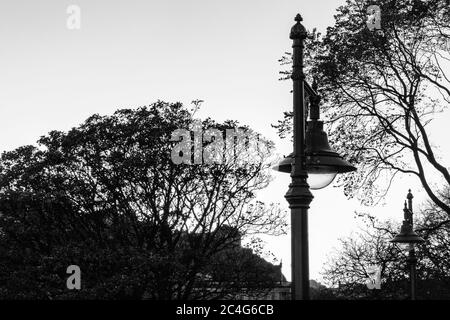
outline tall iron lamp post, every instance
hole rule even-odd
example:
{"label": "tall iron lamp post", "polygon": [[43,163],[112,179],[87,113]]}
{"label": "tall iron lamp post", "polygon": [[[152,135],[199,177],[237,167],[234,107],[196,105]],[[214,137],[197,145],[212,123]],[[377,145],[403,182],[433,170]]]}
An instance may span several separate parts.
{"label": "tall iron lamp post", "polygon": [[424,242],[424,239],[414,232],[413,227],[413,217],[412,202],[413,196],[410,189],[407,195],[407,199],[408,205],[405,200],[404,207],[404,219],[401,228],[400,232],[390,241],[393,243],[397,243],[405,245],[409,253],[408,255],[407,262],[409,268],[410,276],[410,296],[411,300],[416,300],[416,267],[417,259],[415,254],[415,250],[414,246],[415,244]]}
{"label": "tall iron lamp post", "polygon": [[[291,77],[293,81],[293,153],[284,159],[274,169],[281,172],[290,173],[292,180],[285,196],[291,210],[291,294],[293,300],[309,300],[309,257],[308,234],[308,209],[313,197],[310,189],[320,189],[330,184],[338,173],[343,173],[357,170],[351,164],[346,161],[330,147],[327,135],[323,130],[323,122],[319,120],[319,108],[320,98],[317,93],[317,83],[311,87],[306,83],[303,68],[303,59],[304,41],[307,37],[307,31],[301,23],[302,17],[298,13],[295,18],[296,24],[291,28],[290,37],[293,41],[293,69]],[[305,89],[309,97],[310,105],[310,120],[305,124]],[[310,181],[307,176],[311,177]]]}

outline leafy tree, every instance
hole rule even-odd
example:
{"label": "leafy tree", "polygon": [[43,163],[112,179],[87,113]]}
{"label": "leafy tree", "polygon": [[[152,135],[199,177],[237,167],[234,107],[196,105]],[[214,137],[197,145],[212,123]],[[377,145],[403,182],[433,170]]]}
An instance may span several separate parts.
{"label": "leafy tree", "polygon": [[[450,7],[446,0],[393,0],[385,1],[349,0],[337,10],[334,26],[328,28],[325,36],[312,32],[313,39],[307,44],[306,66],[308,74],[317,78],[323,103],[322,110],[328,122],[327,127],[333,146],[358,168],[357,172],[339,177],[347,196],[357,196],[364,204],[372,204],[385,195],[394,178],[399,174],[409,174],[417,177],[431,200],[443,211],[450,215],[450,208],[438,191],[445,185],[450,185],[450,173],[430,140],[429,125],[436,114],[445,110],[450,101],[450,80],[447,71],[450,60]],[[378,5],[381,10],[381,30],[370,30],[367,26],[369,5]],[[291,113],[286,113],[284,118],[276,126],[282,136],[291,131],[290,122]],[[285,65],[291,63],[291,55],[285,55],[281,61]],[[283,75],[291,73],[287,69]]]}
{"label": "leafy tree", "polygon": [[[82,124],[68,132],[53,131],[39,139],[38,146],[25,146],[3,154],[0,163],[0,297],[13,298],[64,299],[68,298],[193,299],[205,296],[205,288],[201,285],[206,274],[217,284],[221,278],[222,290],[209,294],[208,298],[229,297],[239,293],[239,282],[260,291],[270,286],[271,268],[263,267],[248,255],[241,260],[231,260],[222,267],[214,264],[231,250],[236,250],[236,238],[256,236],[260,233],[279,234],[285,231],[284,214],[274,205],[255,201],[255,193],[269,184],[270,151],[274,147],[267,142],[268,150],[254,149],[250,155],[236,150],[236,154],[220,163],[204,165],[174,164],[171,156],[172,150],[179,143],[170,138],[175,129],[192,129],[196,123],[193,113],[178,103],[172,104],[159,101],[147,107],[119,110],[110,116],[93,115]],[[66,267],[73,264],[79,265],[82,273],[82,290],[70,291],[65,288]],[[209,118],[199,123],[202,129],[213,127],[222,131],[236,127],[253,132],[233,121],[218,124]],[[236,270],[244,262],[249,272],[239,274]],[[251,274],[252,270],[262,276],[255,280]],[[253,161],[241,161],[248,155]]]}
{"label": "leafy tree", "polygon": [[[398,246],[389,242],[399,230],[400,226],[389,221],[380,221],[374,217],[366,214],[359,215],[365,222],[365,227],[357,234],[340,240],[340,246],[330,258],[323,271],[323,275],[328,285],[334,288],[335,297],[349,299],[406,299],[409,295],[409,269],[407,269],[407,253]],[[442,223],[445,212],[433,202],[429,201],[415,218],[416,230],[425,240],[424,244],[416,245],[418,290],[416,295],[420,299],[450,299],[450,267],[449,263],[450,241],[450,226],[446,223]],[[381,290],[369,290],[365,284],[373,267],[381,268]],[[447,190],[446,203],[450,203]]]}

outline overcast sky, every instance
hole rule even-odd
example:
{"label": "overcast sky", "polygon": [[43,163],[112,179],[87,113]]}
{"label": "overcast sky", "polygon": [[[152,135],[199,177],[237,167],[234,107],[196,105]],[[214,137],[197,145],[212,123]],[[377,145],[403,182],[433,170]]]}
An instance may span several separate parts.
{"label": "overcast sky", "polygon": [[[217,120],[235,119],[250,126],[276,142],[278,153],[287,154],[291,151],[291,142],[279,140],[270,125],[282,118],[282,112],[292,108],[291,83],[278,81],[280,67],[277,61],[285,51],[291,51],[291,41],[288,36],[296,14],[300,12],[308,29],[316,27],[322,32],[333,23],[334,10],[344,1],[332,0],[298,1],[284,0],[144,0],[110,1],[103,0],[41,1],[1,0],[0,8],[0,151],[10,150],[21,145],[34,143],[38,137],[52,130],[67,130],[81,123],[93,113],[111,114],[118,108],[132,108],[150,104],[158,99],[188,104],[196,98],[205,101],[199,114],[202,118],[210,116]],[[317,191],[310,210],[310,245],[311,277],[317,280],[323,263],[339,237],[347,235],[357,229],[353,213],[359,207],[357,201],[348,201],[339,188],[329,187],[322,191]],[[392,217],[401,221],[403,202],[408,188],[412,187],[417,204],[425,196],[413,178],[398,181],[386,199],[386,204],[373,210],[379,217]],[[287,209],[284,197],[289,181],[289,175],[276,173],[276,180],[259,195],[263,201],[279,202]],[[268,247],[283,264],[283,272],[290,280],[290,235],[267,240]],[[66,25],[68,5],[77,5],[81,10],[81,29],[69,30]],[[441,132],[449,117],[437,121],[435,132]]]}

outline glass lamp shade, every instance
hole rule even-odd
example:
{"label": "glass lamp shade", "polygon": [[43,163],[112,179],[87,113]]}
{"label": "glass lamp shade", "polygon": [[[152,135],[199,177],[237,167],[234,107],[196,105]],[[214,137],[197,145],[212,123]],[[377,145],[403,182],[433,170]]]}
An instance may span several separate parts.
{"label": "glass lamp shade", "polygon": [[398,242],[399,246],[404,253],[407,253],[414,248],[414,244],[412,243],[399,243]]}
{"label": "glass lamp shade", "polygon": [[311,189],[316,190],[321,189],[327,186],[332,183],[336,176],[338,172],[331,167],[321,167],[319,168],[315,167],[311,167],[307,169],[308,177],[308,183]]}

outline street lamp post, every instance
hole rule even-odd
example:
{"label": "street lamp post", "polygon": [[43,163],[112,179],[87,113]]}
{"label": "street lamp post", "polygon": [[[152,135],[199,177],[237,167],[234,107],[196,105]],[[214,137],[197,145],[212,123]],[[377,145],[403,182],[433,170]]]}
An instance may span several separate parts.
{"label": "street lamp post", "polygon": [[[298,13],[295,18],[296,24],[291,28],[290,37],[293,41],[293,70],[291,76],[293,83],[293,153],[280,162],[274,170],[291,173],[291,182],[285,197],[288,201],[291,213],[291,295],[293,300],[309,300],[309,257],[308,234],[308,208],[313,198],[308,181],[308,174],[314,177],[311,189],[321,189],[332,182],[337,173],[342,173],[357,170],[352,165],[340,157],[329,145],[327,136],[323,129],[323,122],[319,120],[319,106],[320,98],[317,94],[316,87],[312,88],[306,83],[303,68],[303,59],[304,41],[307,37],[307,31],[301,23],[302,17]],[[307,89],[311,104],[310,111],[310,121],[305,122],[305,88]]]}
{"label": "street lamp post", "polygon": [[307,182],[307,176],[305,160],[305,130],[304,85],[305,75],[303,71],[303,57],[304,41],[307,36],[306,28],[301,24],[302,18],[298,13],[295,19],[296,23],[291,30],[290,37],[293,41],[293,69],[291,77],[293,81],[293,129],[294,141],[293,145],[294,151],[294,155],[291,172],[292,181],[285,196],[289,204],[291,211],[291,278],[292,288],[291,294],[293,299],[298,300],[309,300],[309,256],[308,233],[308,209],[313,197]]}
{"label": "street lamp post", "polygon": [[407,195],[408,205],[405,201],[403,212],[404,210],[404,220],[400,232],[390,242],[407,245],[408,253],[407,263],[409,268],[410,278],[410,299],[415,301],[416,297],[416,268],[417,260],[414,245],[418,243],[424,242],[424,239],[414,232],[413,227],[413,217],[412,202],[413,196],[410,189]]}

